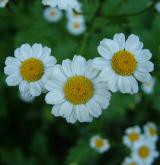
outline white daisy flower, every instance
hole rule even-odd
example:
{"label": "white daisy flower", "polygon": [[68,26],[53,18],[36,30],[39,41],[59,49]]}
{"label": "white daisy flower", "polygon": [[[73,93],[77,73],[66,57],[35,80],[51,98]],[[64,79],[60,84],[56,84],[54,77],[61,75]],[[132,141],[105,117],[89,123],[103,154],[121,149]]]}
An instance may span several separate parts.
{"label": "white daisy flower", "polygon": [[81,56],[74,56],[72,61],[68,59],[64,60],[61,65],[57,65],[57,67],[53,68],[52,73],[54,80],[46,82],[46,89],[50,92],[46,95],[45,99],[48,104],[54,105],[51,113],[56,116],[61,116],[66,118],[67,122],[71,123],[75,123],[77,120],[81,122],[91,122],[93,117],[99,117],[103,111],[100,109],[105,109],[108,107],[111,95],[107,90],[106,83],[100,82],[98,76],[98,71],[91,66],[91,61],[87,61]]}
{"label": "white daisy flower", "polygon": [[79,5],[77,0],[42,0],[42,2],[44,5],[48,5],[52,7],[59,7],[57,8],[67,10],[71,9],[78,10],[79,9]]}
{"label": "white daisy flower", "polygon": [[126,157],[123,162],[122,165],[141,165],[139,164],[131,157]]}
{"label": "white daisy flower", "polygon": [[4,8],[7,4],[9,0],[0,0],[0,8]]}
{"label": "white daisy flower", "polygon": [[160,2],[157,2],[155,6],[155,7],[158,13],[159,12],[160,14]]}
{"label": "white daisy flower", "polygon": [[144,131],[146,136],[150,138],[149,139],[153,141],[153,142],[157,142],[158,138],[158,134],[156,125],[152,122],[148,122],[145,126],[144,124]]}
{"label": "white daisy flower", "polygon": [[142,140],[140,141],[133,146],[132,151],[132,155],[133,159],[137,161],[140,165],[150,165],[154,162],[155,158],[159,157],[158,156],[158,153],[155,148],[155,144],[147,140]]}
{"label": "white daisy flower", "polygon": [[155,83],[155,79],[153,77],[151,80],[147,82],[142,84],[142,89],[144,92],[144,93],[148,94],[152,94],[154,90]]}
{"label": "white daisy flower", "polygon": [[141,130],[139,126],[135,126],[133,127],[127,128],[125,132],[125,136],[123,138],[123,142],[126,146],[131,147],[140,140],[142,139]]}
{"label": "white daisy flower", "polygon": [[97,151],[99,153],[103,153],[109,150],[110,146],[109,141],[108,140],[103,138],[99,135],[97,135],[93,136],[90,140],[90,147]]}
{"label": "white daisy flower", "polygon": [[67,24],[67,28],[69,32],[73,35],[77,36],[83,34],[86,30],[86,26],[84,22],[85,21],[78,21],[75,19],[73,20],[69,20]]}
{"label": "white daisy flower", "polygon": [[51,56],[51,49],[47,47],[42,47],[42,45],[40,44],[34,44],[32,47],[28,44],[23,44],[21,47],[16,49],[14,55],[16,57],[7,57],[7,58],[5,62],[6,65],[4,69],[5,74],[9,77],[6,78],[6,83],[10,86],[18,86],[19,84],[19,89],[21,93],[26,93],[26,92],[33,96],[39,96],[44,89],[45,78],[46,74],[50,68],[55,66],[56,62],[56,61],[55,57]]}
{"label": "white daisy flower", "polygon": [[52,22],[57,22],[62,18],[62,14],[61,10],[60,10],[57,8],[47,7],[46,9],[45,7],[44,13],[44,17],[47,21]]}
{"label": "white daisy flower", "polygon": [[22,93],[20,93],[20,96],[21,100],[27,103],[33,102],[32,101],[36,98],[34,97],[33,97],[30,93],[26,92]]}
{"label": "white daisy flower", "polygon": [[122,93],[128,93],[132,94],[138,92],[138,85],[137,80],[138,80],[144,83],[144,82],[148,82],[151,78],[151,76],[149,72],[153,71],[153,67],[154,67],[153,63],[148,60],[150,60],[152,55],[150,51],[147,49],[143,49],[143,43],[139,41],[139,40],[138,36],[134,35],[133,34],[129,36],[127,40],[125,42],[125,38],[124,34],[120,33],[121,34],[115,34],[113,40],[109,39],[103,39],[98,47],[98,51],[102,57],[95,58],[93,63],[95,68],[96,68],[102,71],[100,75],[101,79],[102,80],[107,82],[109,89],[113,92],[119,91]]}

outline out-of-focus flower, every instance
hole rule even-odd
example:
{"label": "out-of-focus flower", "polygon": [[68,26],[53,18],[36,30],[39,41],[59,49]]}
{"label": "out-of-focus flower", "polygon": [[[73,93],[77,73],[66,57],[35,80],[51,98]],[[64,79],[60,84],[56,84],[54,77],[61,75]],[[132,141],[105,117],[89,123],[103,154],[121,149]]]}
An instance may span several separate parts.
{"label": "out-of-focus flower", "polygon": [[52,77],[55,78],[51,81],[47,81],[45,86],[49,93],[45,96],[46,103],[53,105],[52,114],[56,116],[61,116],[65,118],[70,123],[75,123],[77,120],[81,122],[91,122],[94,117],[98,117],[102,114],[102,109],[106,109],[108,107],[111,95],[107,90],[106,83],[99,82],[98,71],[91,66],[92,65],[91,61],[86,61],[85,57],[79,56],[74,56],[72,61],[68,59],[64,60],[61,65],[57,65],[57,67],[54,67],[52,71]]}
{"label": "out-of-focus flower", "polygon": [[148,138],[154,142],[157,142],[158,138],[158,134],[156,125],[152,122],[148,122],[145,126],[144,124],[144,130],[145,134],[147,137]]}
{"label": "out-of-focus flower", "polygon": [[42,45],[40,44],[33,44],[35,45],[31,46],[28,44],[23,44],[21,47],[16,49],[14,55],[16,57],[7,57],[6,61],[5,62],[6,65],[4,69],[5,74],[7,75],[6,82],[8,86],[18,86],[19,84],[19,89],[21,93],[28,93],[32,96],[39,96],[44,90],[44,86],[46,78],[45,79],[46,74],[51,67],[54,67],[57,61],[55,57],[51,56],[51,49],[47,47],[42,47]]}
{"label": "out-of-focus flower", "polygon": [[0,0],[0,8],[4,8],[7,4],[9,1],[10,0]]}
{"label": "out-of-focus flower", "polygon": [[158,152],[155,147],[155,144],[151,142],[152,141],[145,139],[147,140],[142,139],[144,140],[141,140],[134,145],[132,149],[132,155],[133,159],[137,161],[139,163],[137,164],[144,165],[151,165],[158,156]]}
{"label": "out-of-focus flower", "polygon": [[35,98],[36,97],[33,97],[30,93],[26,92],[22,93],[20,93],[20,97],[22,101],[29,103],[33,101]]}
{"label": "out-of-focus flower", "polygon": [[62,18],[62,14],[61,10],[60,10],[57,8],[47,7],[46,9],[45,7],[44,13],[44,17],[47,21],[52,22],[57,22]]}
{"label": "out-of-focus flower", "polygon": [[160,14],[160,2],[157,2],[155,6],[155,7],[158,13],[159,12]]}
{"label": "out-of-focus flower", "polygon": [[138,92],[138,85],[137,80],[143,82],[147,82],[151,80],[151,77],[150,72],[152,72],[154,67],[153,63],[148,60],[150,60],[152,56],[151,52],[147,49],[143,49],[143,43],[139,41],[139,37],[133,34],[130,35],[126,41],[123,33],[119,33],[121,34],[115,34],[113,40],[109,39],[103,39],[98,47],[99,54],[103,57],[98,57],[94,59],[93,64],[94,62],[94,67],[100,70],[101,70],[101,72],[100,76],[102,81],[106,81],[108,85],[108,88],[113,92],[119,91],[122,93],[128,93],[133,94]]}
{"label": "out-of-focus flower", "polygon": [[147,82],[142,84],[142,89],[144,92],[144,93],[148,94],[152,94],[154,90],[155,83],[155,79],[153,77],[151,80]]}
{"label": "out-of-focus flower", "polygon": [[109,150],[110,146],[109,141],[108,140],[103,138],[99,135],[97,135],[93,136],[90,140],[90,147],[96,150],[97,152],[102,153],[103,153]]}
{"label": "out-of-focus flower", "polygon": [[127,128],[125,132],[126,133],[124,137],[123,138],[123,142],[126,146],[131,147],[136,143],[142,139],[141,130],[139,126],[135,126],[133,127]]}
{"label": "out-of-focus flower", "polygon": [[122,165],[141,165],[139,164],[131,157],[126,157],[123,162]]}

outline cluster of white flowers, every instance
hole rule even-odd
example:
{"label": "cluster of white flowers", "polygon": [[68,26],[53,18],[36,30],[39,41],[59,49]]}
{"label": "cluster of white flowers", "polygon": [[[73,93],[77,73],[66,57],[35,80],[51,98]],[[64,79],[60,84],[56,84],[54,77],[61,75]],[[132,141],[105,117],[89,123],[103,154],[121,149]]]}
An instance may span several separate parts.
{"label": "cluster of white flowers", "polygon": [[[83,34],[86,30],[85,20],[84,16],[80,14],[81,10],[82,12],[81,5],[78,1],[78,8],[77,12],[72,9],[70,9],[66,10],[67,23],[66,27],[70,34],[77,36]],[[43,14],[45,19],[49,22],[50,22],[54,23],[59,21],[62,17],[63,13],[62,12],[59,8],[55,7],[46,7],[44,10],[44,14]]]}
{"label": "cluster of white flowers", "polygon": [[99,153],[103,153],[109,150],[110,146],[109,141],[108,140],[103,138],[99,135],[97,135],[93,136],[90,140],[90,147],[94,149],[95,151]]}
{"label": "cluster of white flowers", "polygon": [[79,9],[78,2],[77,0],[42,0],[42,3],[45,5],[47,5],[51,7],[58,7],[60,9],[66,10],[71,9],[78,10]]}
{"label": "cluster of white flowers", "polygon": [[10,0],[0,0],[0,8],[4,8],[7,4],[9,1]]}
{"label": "cluster of white flowers", "polygon": [[123,142],[126,146],[130,148],[131,152],[131,156],[126,158],[122,164],[123,165],[151,165],[158,156],[159,155],[157,150],[156,149],[156,143],[158,140],[158,134],[156,125],[152,122],[149,122],[143,126],[144,133],[142,133],[141,128],[138,126],[136,126],[126,129],[126,133],[124,137],[123,138]]}
{"label": "cluster of white flowers", "polygon": [[133,94],[138,92],[138,85],[137,80],[144,82],[150,81],[151,77],[150,73],[153,69],[153,63],[149,61],[152,55],[148,49],[143,49],[143,45],[135,35],[131,34],[125,42],[125,35],[121,33],[119,34],[115,34],[113,40],[109,39],[103,39],[98,47],[98,51],[102,57],[98,57],[94,59],[87,60],[80,55],[74,55],[73,60],[67,59],[62,61],[62,64],[56,64],[57,62],[56,58],[51,55],[51,49],[47,47],[44,47],[40,44],[34,44],[31,46],[28,44],[24,44],[19,48],[16,49],[14,53],[14,57],[7,57],[5,63],[6,65],[4,71],[7,76],[6,81],[9,86],[19,86],[19,90],[22,96],[26,98],[39,96],[42,93],[47,93],[45,99],[46,103],[53,105],[52,114],[56,116],[60,116],[66,119],[69,123],[75,123],[76,121],[85,122],[91,122],[94,117],[97,118],[102,114],[102,109],[106,110],[109,105],[111,94],[109,91],[114,92],[119,91],[122,93],[128,93]]}

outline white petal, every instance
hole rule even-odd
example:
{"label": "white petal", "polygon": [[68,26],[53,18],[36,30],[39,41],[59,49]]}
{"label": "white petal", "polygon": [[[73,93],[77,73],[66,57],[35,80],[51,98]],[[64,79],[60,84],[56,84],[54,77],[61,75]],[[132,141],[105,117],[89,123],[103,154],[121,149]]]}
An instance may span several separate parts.
{"label": "white petal", "polygon": [[113,75],[107,83],[109,91],[110,89],[112,92],[116,92],[118,90],[117,86],[118,88],[118,83],[117,85],[118,81],[118,77],[115,73],[114,76]]}
{"label": "white petal", "polygon": [[67,101],[63,102],[65,103],[62,103],[60,110],[60,116],[65,117],[69,116],[70,115],[71,115],[73,107],[73,105]]}
{"label": "white petal", "polygon": [[29,91],[29,83],[24,80],[21,82],[20,81],[19,89],[21,93],[25,93]]}
{"label": "white petal", "polygon": [[4,73],[7,75],[9,75],[17,73],[18,75],[19,71],[19,68],[17,66],[13,65],[10,66],[11,65],[6,66],[4,69]]}
{"label": "white petal", "polygon": [[143,72],[147,73],[148,72],[152,72],[154,68],[154,64],[153,63],[149,61],[146,61],[142,63],[138,63],[138,65],[137,69],[139,72]]}
{"label": "white petal", "polygon": [[116,76],[115,72],[110,68],[106,68],[100,73],[100,77],[102,81],[109,81],[114,77]]}
{"label": "white petal", "polygon": [[104,97],[100,95],[96,95],[96,93],[93,97],[94,100],[100,105],[102,109],[106,109],[108,107],[110,99]]}
{"label": "white petal", "polygon": [[63,70],[66,75],[66,76],[71,77],[73,75],[71,65],[71,60],[67,59],[65,60],[63,60],[62,65]]}
{"label": "white petal", "polygon": [[74,56],[72,63],[72,72],[76,75],[84,75],[86,67],[86,62],[85,58],[84,58],[81,56]]}
{"label": "white petal", "polygon": [[29,90],[32,96],[39,96],[41,94],[42,90],[40,84],[37,82],[33,82],[35,83],[30,83]]}
{"label": "white petal", "polygon": [[22,79],[19,74],[13,74],[11,75],[6,78],[6,82],[8,86],[17,86],[22,80]]}
{"label": "white petal", "polygon": [[39,58],[41,57],[43,50],[43,48],[41,44],[36,44],[38,43],[35,44],[32,46],[33,54],[34,57]]}
{"label": "white petal", "polygon": [[108,60],[103,59],[105,58],[98,57],[94,59],[93,60],[93,67],[99,70],[103,70],[105,67],[106,69],[106,67],[108,64],[109,63]]}
{"label": "white petal", "polygon": [[56,104],[58,105],[54,105],[52,109],[51,114],[52,114],[57,117],[60,116],[60,109],[62,104]]}
{"label": "white petal", "polygon": [[88,110],[86,106],[82,104],[83,105],[77,105],[76,108],[77,119],[81,122],[91,122],[92,120],[92,118],[91,118]]}
{"label": "white petal", "polygon": [[23,55],[25,59],[29,58],[33,56],[33,52],[31,46],[28,44],[24,44],[20,47],[20,51],[21,55]]}
{"label": "white petal", "polygon": [[97,103],[92,99],[86,103],[87,109],[88,107],[89,113],[92,115],[90,116],[99,117],[101,115],[102,111],[98,103]]}
{"label": "white petal", "polygon": [[45,96],[45,99],[46,103],[54,105],[52,104],[59,104],[65,101],[64,96],[65,95],[61,92],[57,90],[56,92],[56,90],[53,92],[46,93],[48,94]]}
{"label": "white petal", "polygon": [[145,82],[147,82],[151,80],[152,78],[150,74],[148,73],[144,73],[137,71],[135,71],[134,75],[136,78],[138,80],[144,83]]}
{"label": "white petal", "polygon": [[72,113],[66,118],[67,122],[72,123],[72,124],[76,122],[77,120],[76,107],[77,106],[73,106]]}
{"label": "white petal", "polygon": [[137,61],[142,62],[143,62],[147,61],[151,59],[152,55],[150,51],[151,50],[145,49],[142,50],[142,51],[138,53],[137,57]]}
{"label": "white petal", "polygon": [[55,57],[53,56],[49,56],[48,58],[44,59],[45,67],[54,67],[57,61]]}
{"label": "white petal", "polygon": [[14,55],[18,60],[23,61],[27,58],[25,56],[21,54],[20,49],[21,48],[17,48],[14,52]]}
{"label": "white petal", "polygon": [[45,87],[48,91],[61,90],[63,89],[63,84],[59,81],[56,79],[51,80],[53,81],[50,80],[45,83]]}
{"label": "white petal", "polygon": [[113,40],[118,43],[119,47],[119,50],[123,50],[125,47],[125,35],[122,33],[118,33],[120,34],[115,34]]}
{"label": "white petal", "polygon": [[132,94],[134,94],[138,92],[138,83],[134,77],[132,76],[130,76],[129,80],[130,78],[130,82]]}
{"label": "white petal", "polygon": [[131,93],[131,88],[130,81],[128,76],[119,76],[118,81],[118,87],[121,93]]}
{"label": "white petal", "polygon": [[5,63],[5,65],[11,66],[12,65],[16,67],[16,66],[19,67],[21,63],[20,62],[19,60],[13,57],[7,57]]}
{"label": "white petal", "polygon": [[131,34],[126,41],[125,48],[127,50],[132,51],[130,52],[135,52],[139,51],[143,48],[143,44],[139,41],[139,37],[133,34]]}

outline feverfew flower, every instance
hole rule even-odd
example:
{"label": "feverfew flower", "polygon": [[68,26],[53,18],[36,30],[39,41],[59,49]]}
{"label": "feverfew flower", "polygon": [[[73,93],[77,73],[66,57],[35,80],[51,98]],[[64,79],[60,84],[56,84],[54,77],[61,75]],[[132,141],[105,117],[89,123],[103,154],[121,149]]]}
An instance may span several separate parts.
{"label": "feverfew flower", "polygon": [[73,9],[78,10],[79,8],[78,1],[76,0],[42,0],[42,2],[44,5],[48,5],[52,7],[58,7],[59,9],[70,10],[68,9]]}
{"label": "feverfew flower", "polygon": [[44,13],[44,17],[47,21],[52,22],[57,22],[62,18],[62,14],[61,10],[60,10],[57,8],[47,7],[46,9],[45,7]]}
{"label": "feverfew flower", "polygon": [[72,34],[78,36],[76,35],[80,35],[86,31],[86,26],[84,22],[82,21],[78,21],[75,19],[76,20],[72,20],[68,21],[67,26],[68,31]]}
{"label": "feverfew flower", "polygon": [[110,146],[110,145],[108,140],[103,138],[99,135],[97,135],[93,136],[90,140],[90,147],[94,149],[99,153],[103,153],[109,150]]}
{"label": "feverfew flower", "polygon": [[153,143],[149,140],[141,140],[135,144],[132,149],[132,155],[133,159],[137,161],[139,163],[137,164],[144,165],[151,165],[155,159],[156,158],[158,157],[158,153],[155,148],[155,144]]}
{"label": "feverfew flower", "polygon": [[57,65],[57,67],[53,68],[52,73],[53,80],[48,80],[45,86],[49,93],[45,96],[46,103],[54,105],[51,113],[56,116],[61,116],[66,118],[67,122],[71,123],[75,123],[77,120],[81,122],[91,122],[94,117],[98,117],[102,114],[102,109],[106,109],[108,107],[111,95],[107,90],[106,83],[100,82],[98,75],[99,72],[91,66],[91,61],[87,61],[81,56],[74,56],[72,61],[68,59],[64,60],[61,65]]}
{"label": "feverfew flower", "polygon": [[7,4],[9,0],[0,0],[0,8],[4,8]]}
{"label": "feverfew flower", "polygon": [[133,127],[127,128],[125,132],[126,133],[124,137],[123,138],[123,142],[126,146],[131,147],[140,140],[142,139],[141,130],[139,126],[135,126]]}
{"label": "feverfew flower", "polygon": [[18,86],[19,84],[19,89],[22,94],[27,93],[34,97],[35,96],[39,96],[44,90],[44,85],[46,78],[45,79],[46,74],[50,68],[55,66],[56,62],[56,61],[55,57],[51,56],[51,49],[47,47],[42,47],[42,45],[40,44],[33,44],[35,45],[31,46],[28,44],[23,44],[21,47],[16,49],[14,55],[16,57],[7,57],[6,62],[5,60],[6,67],[5,65],[4,71],[7,76],[6,81],[8,86]]}
{"label": "feverfew flower", "polygon": [[133,94],[138,92],[138,85],[137,80],[141,81],[142,83],[147,82],[151,80],[151,77],[150,72],[153,71],[153,67],[154,67],[153,63],[148,60],[150,60],[152,56],[151,52],[147,49],[143,49],[143,43],[139,41],[139,37],[133,34],[130,35],[126,41],[125,38],[124,34],[120,33],[121,34],[115,34],[113,38],[113,40],[109,39],[103,39],[98,47],[98,51],[102,57],[95,58],[93,63],[95,68],[96,68],[102,71],[101,72],[100,76],[102,81],[106,81],[110,90],[113,92],[119,91],[122,93],[128,93]]}
{"label": "feverfew flower", "polygon": [[147,82],[142,84],[142,89],[144,92],[144,93],[148,94],[152,94],[154,90],[155,83],[155,79],[153,77],[151,80]]}
{"label": "feverfew flower", "polygon": [[123,162],[122,165],[140,165],[131,157],[126,157]]}
{"label": "feverfew flower", "polygon": [[148,122],[145,126],[144,124],[144,130],[145,134],[148,138],[154,142],[157,142],[158,138],[158,134],[156,125],[152,122]]}

